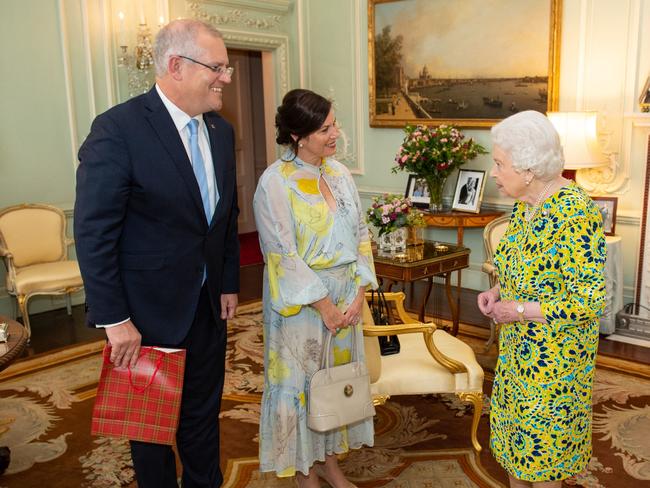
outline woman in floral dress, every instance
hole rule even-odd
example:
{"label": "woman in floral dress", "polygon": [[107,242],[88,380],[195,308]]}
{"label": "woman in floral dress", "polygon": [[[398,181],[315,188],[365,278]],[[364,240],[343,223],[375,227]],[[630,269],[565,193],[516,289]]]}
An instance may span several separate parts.
{"label": "woman in floral dress", "polygon": [[511,487],[560,488],[563,480],[582,471],[591,458],[592,385],[599,334],[599,318],[605,305],[604,267],[606,252],[601,218],[598,208],[581,187],[561,176],[564,160],[558,135],[549,120],[539,112],[527,111],[509,117],[492,128],[494,165],[491,173],[501,193],[516,199],[508,228],[496,250],[494,260],[500,284],[479,295],[478,304],[483,313],[501,324],[500,347],[491,404],[491,449],[496,459],[509,473]]}
{"label": "woman in floral dress", "polygon": [[260,471],[273,471],[280,477],[295,476],[300,487],[319,487],[318,475],[337,488],[353,487],[338,467],[336,455],[364,445],[372,446],[374,433],[372,418],[325,433],[311,431],[307,425],[306,397],[310,376],[320,368],[321,349],[327,334],[334,334],[332,362],[336,365],[350,362],[351,356],[352,334],[356,334],[360,357],[363,361],[363,339],[359,324],[366,287],[377,287],[368,232],[357,191],[348,168],[333,159],[339,134],[330,101],[308,90],[292,90],[285,96],[276,116],[277,142],[288,147],[282,158],[268,167],[260,179],[254,198],[254,212],[265,262],[264,279],[264,314],[265,380],[260,423]]}

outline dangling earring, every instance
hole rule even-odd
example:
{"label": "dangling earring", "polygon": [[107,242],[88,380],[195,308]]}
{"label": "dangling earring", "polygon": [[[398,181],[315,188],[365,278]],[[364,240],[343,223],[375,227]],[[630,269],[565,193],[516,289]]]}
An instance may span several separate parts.
{"label": "dangling earring", "polygon": [[527,185],[525,186],[529,186],[532,180],[528,179],[530,180],[527,180],[525,184]]}

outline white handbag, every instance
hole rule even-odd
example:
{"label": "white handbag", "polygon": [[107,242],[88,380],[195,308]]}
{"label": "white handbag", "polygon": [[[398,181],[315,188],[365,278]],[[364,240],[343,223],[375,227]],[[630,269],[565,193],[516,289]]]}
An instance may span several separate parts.
{"label": "white handbag", "polygon": [[321,369],[315,372],[310,379],[308,397],[308,427],[318,432],[324,432],[357,422],[375,415],[375,411],[370,392],[370,383],[366,365],[360,361],[357,347],[356,326],[352,330],[352,358],[350,363],[342,365],[330,367],[329,361],[332,338],[332,334],[328,333],[322,353],[321,362]]}

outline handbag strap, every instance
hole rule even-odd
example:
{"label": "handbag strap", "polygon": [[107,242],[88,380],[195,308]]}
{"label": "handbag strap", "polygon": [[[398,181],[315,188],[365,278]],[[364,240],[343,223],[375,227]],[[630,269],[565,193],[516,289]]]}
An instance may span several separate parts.
{"label": "handbag strap", "polygon": [[[383,291],[380,285],[376,290],[371,290],[371,294],[370,307],[373,317],[373,319],[377,320],[383,316],[388,317],[389,308]],[[377,296],[377,302],[375,305],[375,292]],[[383,325],[378,323],[377,323],[374,325]]]}
{"label": "handbag strap", "polygon": [[[130,364],[128,367],[128,376],[129,382],[132,388],[138,393],[143,393],[153,382],[161,366],[163,357],[164,357],[165,353],[161,351],[157,351],[159,355],[156,361],[154,370],[146,385],[143,387],[136,386],[133,382],[132,371]],[[140,353],[138,360],[141,359],[144,354],[150,351],[155,350],[153,347],[144,347],[146,348],[141,348]]]}
{"label": "handbag strap", "polygon": [[[330,369],[330,352],[332,345],[332,339],[333,335],[328,329],[327,337],[324,344],[321,357],[321,365],[320,369]],[[357,325],[353,325],[348,327],[352,328],[351,329],[352,339],[352,353],[351,362],[358,361],[357,334]]]}

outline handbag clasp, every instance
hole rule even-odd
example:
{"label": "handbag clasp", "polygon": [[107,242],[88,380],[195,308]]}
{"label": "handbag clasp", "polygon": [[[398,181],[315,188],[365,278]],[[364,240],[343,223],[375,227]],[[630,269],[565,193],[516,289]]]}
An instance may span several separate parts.
{"label": "handbag clasp", "polygon": [[346,397],[348,397],[352,396],[353,392],[353,387],[351,384],[347,384],[344,388],[344,393]]}

